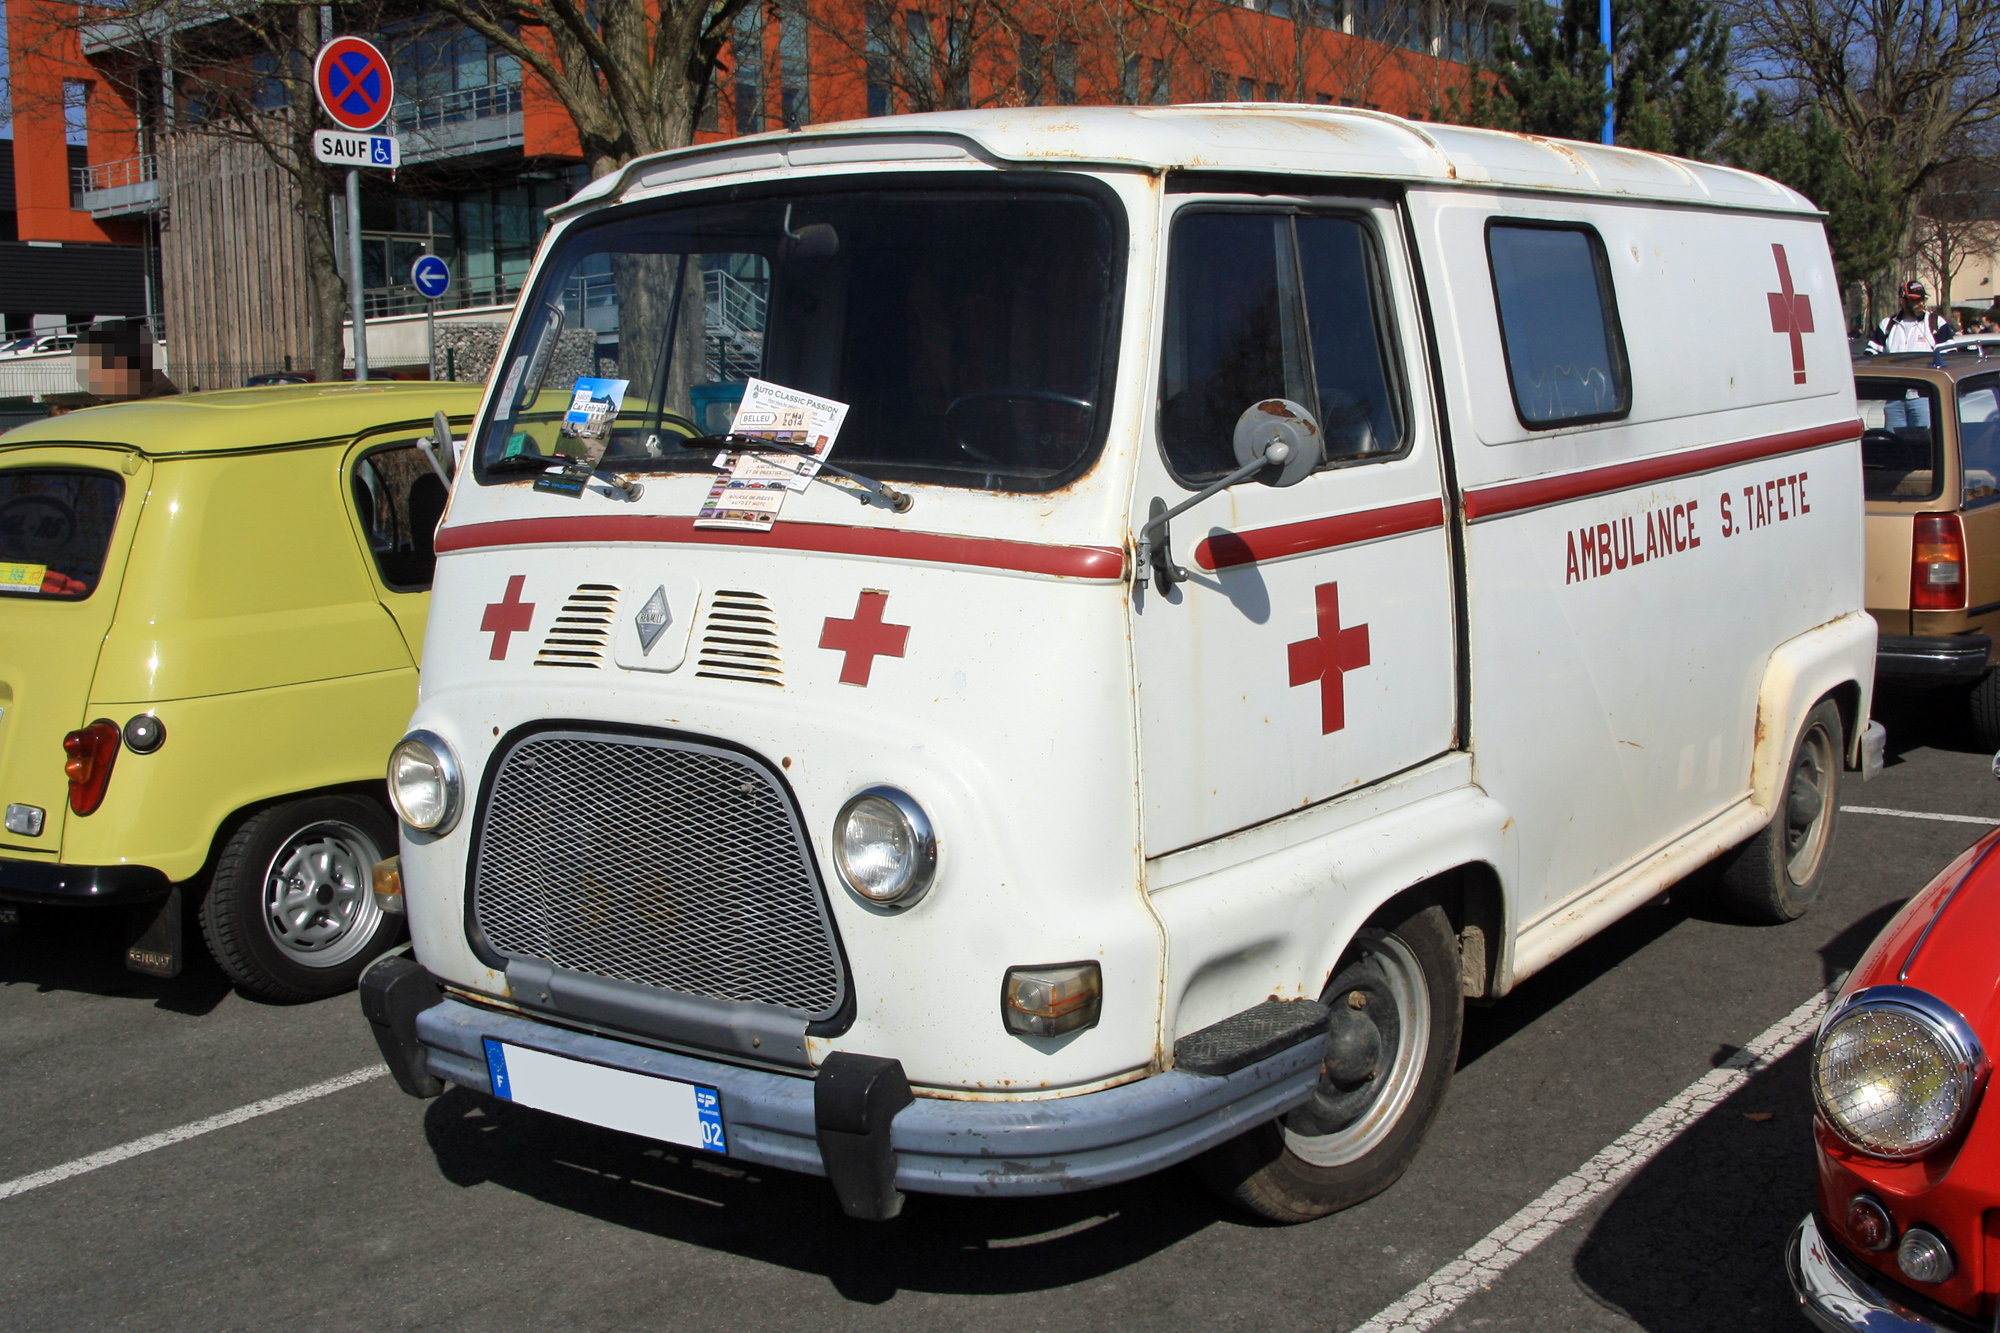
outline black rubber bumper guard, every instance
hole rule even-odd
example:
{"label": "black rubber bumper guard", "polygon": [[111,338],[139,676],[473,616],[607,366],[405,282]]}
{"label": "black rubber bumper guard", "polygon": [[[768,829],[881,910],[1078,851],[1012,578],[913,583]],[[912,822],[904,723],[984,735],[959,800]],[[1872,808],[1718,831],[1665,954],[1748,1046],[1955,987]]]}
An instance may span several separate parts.
{"label": "black rubber bumper guard", "polygon": [[0,901],[49,906],[128,905],[153,902],[167,896],[173,886],[165,874],[151,867],[132,865],[108,866],[83,866],[9,859],[0,859]]}

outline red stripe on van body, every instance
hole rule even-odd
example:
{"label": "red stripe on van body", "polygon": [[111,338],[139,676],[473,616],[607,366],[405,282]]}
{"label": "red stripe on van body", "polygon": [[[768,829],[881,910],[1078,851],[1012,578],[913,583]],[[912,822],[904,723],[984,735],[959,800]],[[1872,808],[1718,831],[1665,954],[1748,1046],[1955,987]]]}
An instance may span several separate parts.
{"label": "red stripe on van body", "polygon": [[1443,526],[1444,520],[1443,501],[1434,498],[1371,510],[1239,532],[1216,533],[1200,541],[1193,555],[1198,566],[1210,570],[1239,566],[1348,545]]}
{"label": "red stripe on van body", "polygon": [[1123,578],[1125,557],[1118,549],[1088,546],[1056,546],[988,538],[957,537],[887,529],[780,521],[768,534],[695,528],[691,517],[608,515],[510,520],[443,528],[437,535],[435,549],[439,553],[522,545],[591,545],[617,543],[722,545],[767,549],[808,551],[988,568],[1059,577],[1111,581]]}
{"label": "red stripe on van body", "polygon": [[1469,522],[1691,475],[1741,463],[1851,441],[1861,436],[1862,422],[1855,420],[1596,468],[1562,475],[1469,490],[1464,493],[1464,512]]}

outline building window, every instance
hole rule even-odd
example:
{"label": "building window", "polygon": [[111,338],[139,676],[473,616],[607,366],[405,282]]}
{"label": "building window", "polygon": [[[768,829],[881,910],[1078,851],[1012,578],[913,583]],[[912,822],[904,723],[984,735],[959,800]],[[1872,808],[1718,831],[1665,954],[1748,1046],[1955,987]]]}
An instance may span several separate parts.
{"label": "building window", "polygon": [[1054,43],[1052,55],[1052,75],[1058,105],[1075,105],[1077,100],[1077,49],[1074,42],[1061,41]]}
{"label": "building window", "polygon": [[1230,100],[1229,85],[1229,77],[1225,73],[1215,72],[1210,75],[1210,102],[1226,102]]}
{"label": "building window", "polygon": [[809,82],[808,0],[781,0],[779,42],[782,122],[788,129],[803,125],[811,121]]}
{"label": "building window", "polygon": [[1018,60],[1020,89],[1024,106],[1037,106],[1042,104],[1042,59],[1044,40],[1040,35],[1024,32],[1020,34]]}
{"label": "building window", "polygon": [[1285,100],[1279,85],[1275,82],[1266,82],[1265,87],[1265,102],[1280,102]]}
{"label": "building window", "polygon": [[65,143],[72,147],[86,147],[89,141],[88,132],[88,102],[90,86],[87,82],[75,81],[64,81],[63,86],[63,109],[65,132]]}
{"label": "building window", "polygon": [[1171,80],[1168,60],[1155,58],[1151,62],[1151,85],[1150,102],[1155,105],[1168,105],[1171,101]]}
{"label": "building window", "polygon": [[1256,84],[1254,80],[1247,77],[1238,77],[1237,82],[1237,101],[1247,103],[1256,102]]}
{"label": "building window", "polygon": [[734,38],[735,65],[734,70],[735,122],[737,134],[754,134],[764,129],[763,82],[763,10],[761,5],[751,4],[740,11],[735,21]]}
{"label": "building window", "polygon": [[1143,62],[1141,57],[1135,54],[1127,56],[1122,64],[1120,75],[1119,99],[1122,104],[1133,105],[1140,103],[1140,91]]}
{"label": "building window", "polygon": [[884,0],[869,0],[865,8],[867,87],[867,114],[870,118],[894,114],[892,75],[892,35],[890,11]]}
{"label": "building window", "polygon": [[1487,243],[1502,342],[1517,411],[1523,425],[1538,428],[1618,418],[1630,411],[1631,385],[1610,270],[1600,236],[1588,226],[1495,221],[1488,226]]}
{"label": "building window", "polygon": [[969,31],[968,22],[963,19],[950,19],[947,23],[946,71],[948,106],[953,109],[968,109],[971,105]]}

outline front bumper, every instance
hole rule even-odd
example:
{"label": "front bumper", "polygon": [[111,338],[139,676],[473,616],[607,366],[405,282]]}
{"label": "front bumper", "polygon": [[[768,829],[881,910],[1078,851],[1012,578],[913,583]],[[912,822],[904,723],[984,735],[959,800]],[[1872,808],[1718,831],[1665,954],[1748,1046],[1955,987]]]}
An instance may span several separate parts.
{"label": "front bumper", "polygon": [[166,896],[173,886],[165,874],[151,867],[132,865],[106,866],[84,866],[5,859],[0,859],[0,901],[37,905],[82,906],[103,904],[122,905],[155,901]]}
{"label": "front bumper", "polygon": [[1878,681],[1921,686],[1936,686],[1970,683],[1986,673],[1992,653],[1992,638],[1984,633],[1943,636],[1919,636],[1879,635],[1876,656],[1876,674]]}
{"label": "front bumper", "polygon": [[1989,1325],[1933,1304],[1920,1313],[1900,1294],[1887,1291],[1881,1279],[1858,1264],[1822,1235],[1815,1216],[1809,1214],[1795,1230],[1787,1248],[1786,1265],[1792,1286],[1810,1323],[1827,1333],[1987,1333]]}
{"label": "front bumper", "polygon": [[[1194,1156],[1304,1102],[1318,1080],[1324,1042],[1313,1039],[1220,1077],[1174,1070],[1092,1093],[1030,1100],[960,1100],[920,1096],[892,1119],[895,1188],[911,1192],[977,1196],[1047,1195],[1085,1190],[1146,1175]],[[814,1078],[737,1066],[571,1030],[445,998],[415,1016],[416,1035],[431,1075],[476,1091],[492,1093],[482,1039],[488,1037],[617,1068],[716,1087],[731,1157],[812,1175],[827,1175],[817,1134]]]}

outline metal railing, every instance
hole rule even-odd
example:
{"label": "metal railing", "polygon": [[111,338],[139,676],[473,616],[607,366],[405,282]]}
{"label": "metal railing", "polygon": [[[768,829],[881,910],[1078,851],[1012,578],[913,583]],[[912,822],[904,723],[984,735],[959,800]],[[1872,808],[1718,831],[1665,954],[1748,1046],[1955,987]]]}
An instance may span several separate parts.
{"label": "metal railing", "polygon": [[[455,278],[452,288],[438,303],[440,313],[463,308],[511,304],[519,297],[525,275],[510,275],[502,273]],[[386,287],[368,289],[364,295],[366,316],[371,319],[425,313],[428,301],[413,287],[403,282]]]}
{"label": "metal railing", "polygon": [[517,84],[496,84],[401,101],[395,107],[392,120],[396,130],[420,132],[445,126],[517,113],[522,110],[522,88]]}
{"label": "metal railing", "polygon": [[72,169],[72,194],[77,195],[158,181],[158,162],[156,154],[143,154],[134,157]]}

